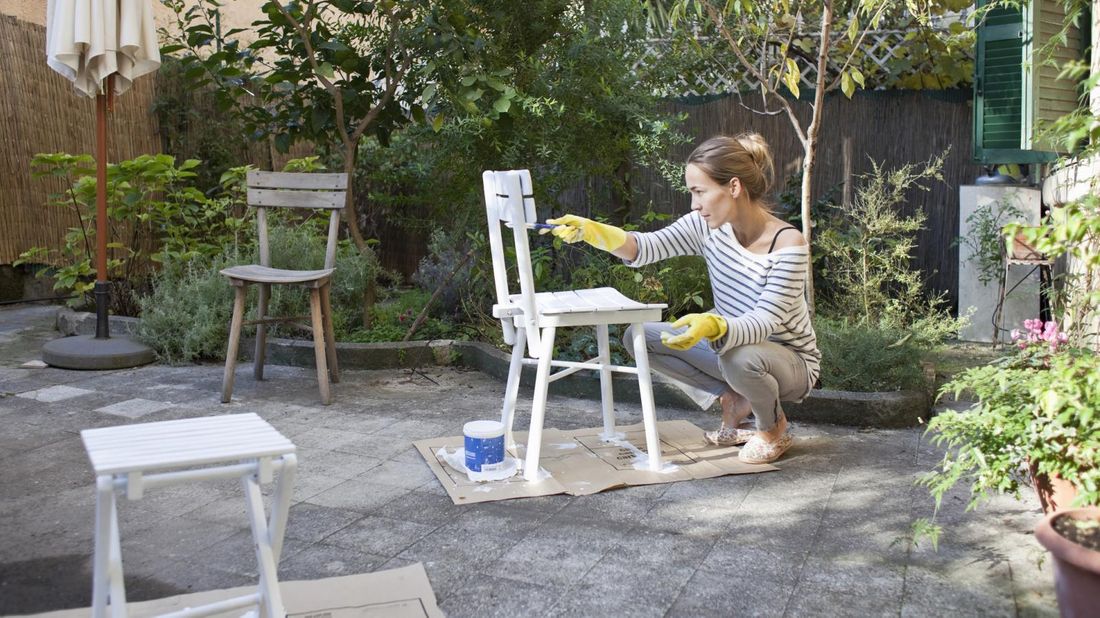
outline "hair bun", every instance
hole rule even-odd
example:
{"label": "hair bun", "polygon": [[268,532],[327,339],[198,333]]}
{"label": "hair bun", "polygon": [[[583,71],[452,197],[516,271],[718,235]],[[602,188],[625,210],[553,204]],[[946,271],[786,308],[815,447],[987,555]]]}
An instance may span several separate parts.
{"label": "hair bun", "polygon": [[766,185],[765,193],[770,192],[774,184],[774,164],[770,149],[763,136],[754,132],[743,132],[734,138],[751,157]]}

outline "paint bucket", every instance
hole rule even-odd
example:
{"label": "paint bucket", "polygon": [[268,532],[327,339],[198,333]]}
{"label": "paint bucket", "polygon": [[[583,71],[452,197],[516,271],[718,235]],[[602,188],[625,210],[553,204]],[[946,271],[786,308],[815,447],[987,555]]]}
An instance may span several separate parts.
{"label": "paint bucket", "polygon": [[480,420],[466,423],[463,427],[465,455],[465,464],[468,471],[473,472],[487,472],[502,468],[504,461],[504,427],[500,421]]}

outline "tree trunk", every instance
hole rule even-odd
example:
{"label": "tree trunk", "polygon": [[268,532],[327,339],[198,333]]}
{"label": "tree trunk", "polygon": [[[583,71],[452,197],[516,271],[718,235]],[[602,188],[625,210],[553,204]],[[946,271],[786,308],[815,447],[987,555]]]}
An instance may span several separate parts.
{"label": "tree trunk", "polygon": [[823,8],[818,58],[817,77],[811,118],[803,145],[805,154],[802,167],[803,176],[801,189],[803,232],[810,256],[807,268],[807,282],[806,295],[809,311],[812,316],[815,310],[812,250],[812,215],[811,211],[812,197],[812,175],[816,160],[816,149],[822,116],[824,102],[826,74],[831,43],[831,30],[834,4],[835,0],[827,0]]}
{"label": "tree trunk", "polygon": [[368,249],[358,225],[358,218],[354,200],[354,174],[357,156],[358,142],[354,142],[345,146],[344,159],[344,172],[348,177],[344,213],[349,235],[360,253],[365,253]]}

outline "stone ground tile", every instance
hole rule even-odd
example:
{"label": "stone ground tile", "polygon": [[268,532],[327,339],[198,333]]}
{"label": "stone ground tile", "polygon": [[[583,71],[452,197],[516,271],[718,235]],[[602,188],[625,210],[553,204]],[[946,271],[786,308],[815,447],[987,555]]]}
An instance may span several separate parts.
{"label": "stone ground tile", "polygon": [[280,578],[286,581],[305,579],[315,579],[372,572],[386,561],[385,557],[359,550],[320,543],[311,546],[308,551],[303,551],[293,555],[280,565]]}
{"label": "stone ground tile", "polygon": [[461,513],[462,509],[469,508],[473,505],[455,505],[445,493],[425,492],[419,489],[401,495],[390,501],[380,508],[375,510],[373,514],[391,519],[413,522],[433,526],[439,526],[451,522]]}
{"label": "stone ground tile", "polygon": [[[374,434],[364,434],[347,432],[350,438],[330,448],[335,451],[367,456],[384,460],[392,459],[396,455],[409,452],[416,453],[411,440],[403,439],[396,439],[392,436],[386,436]],[[420,458],[421,463],[424,458]]]}
{"label": "stone ground tile", "polygon": [[390,461],[384,461],[379,465],[370,469],[356,477],[356,480],[394,486],[412,490],[436,478],[434,474],[424,461],[409,463]]}
{"label": "stone ground tile", "polygon": [[36,390],[20,393],[15,396],[41,402],[50,403],[61,401],[95,393],[94,390],[80,388],[64,385],[58,385]]}
{"label": "stone ground tile", "polygon": [[781,617],[789,591],[789,582],[775,580],[764,575],[760,576],[753,572],[717,571],[706,569],[698,569],[681,589],[679,595],[667,611],[667,616],[679,616],[727,618],[737,616]]}
{"label": "stone ground tile", "polygon": [[773,549],[778,552],[785,552],[793,550],[808,551],[814,544],[820,532],[820,510],[807,512],[788,512],[776,511],[765,513],[760,513],[747,509],[743,506],[734,516],[721,539],[738,545],[745,544]]}
{"label": "stone ground tile", "polygon": [[766,581],[789,594],[798,580],[807,555],[807,549],[790,548],[780,549],[773,546],[762,546],[745,543],[737,543],[725,539],[717,541],[706,556],[699,564],[699,570],[724,574],[729,578],[728,586],[735,586],[741,575],[754,582]]}
{"label": "stone ground tile", "polygon": [[676,600],[682,587],[694,572],[693,568],[681,566],[652,571],[628,567],[618,564],[608,565],[601,562],[592,567],[582,580],[571,586],[559,596],[558,601],[545,615],[550,616],[648,616],[659,617],[667,615],[670,607]]}
{"label": "stone ground tile", "polygon": [[[228,571],[207,565],[200,559],[186,560],[167,560],[157,565],[157,571],[144,579],[156,586],[175,588],[173,595],[256,585],[257,581],[254,577]],[[133,601],[158,599],[160,595],[141,598],[135,592]]]}
{"label": "stone ground tile", "polygon": [[60,436],[56,433],[40,431],[38,427],[21,421],[3,420],[4,431],[0,435],[0,461],[10,457],[17,456],[58,441],[66,439],[66,436]]}
{"label": "stone ground tile", "polygon": [[[944,573],[911,566],[905,571],[905,594],[900,614],[905,618],[953,616],[964,617],[975,616],[1006,616],[1019,615],[1010,590],[973,585],[958,571]],[[1050,605],[1031,615],[1057,616],[1057,611]]]}
{"label": "stone ground tile", "polygon": [[137,419],[153,413],[161,411],[173,406],[173,404],[166,402],[148,400],[140,398],[134,398],[99,408],[95,410],[96,412],[125,417],[131,419]]}
{"label": "stone ground tile", "polygon": [[328,476],[317,475],[301,475],[296,479],[292,499],[293,502],[303,502],[344,482],[345,480],[340,478]]}
{"label": "stone ground tile", "polygon": [[558,600],[564,589],[550,586],[540,586],[521,581],[491,576],[480,573],[474,573],[469,577],[453,592],[440,601],[440,609],[448,616],[469,616],[511,618],[518,616],[541,616],[548,615],[550,609]]}
{"label": "stone ground tile", "polygon": [[164,558],[176,560],[186,560],[198,554],[204,549],[227,539],[249,525],[244,520],[237,526],[222,525],[193,519],[186,517],[178,517],[161,521],[139,531],[120,532],[121,542],[124,560],[128,560],[134,563],[150,563]]}
{"label": "stone ground tile", "polygon": [[594,565],[600,561],[608,551],[617,546],[630,535],[630,531],[619,524],[600,522],[588,519],[568,518],[559,513],[505,552],[489,572],[493,575],[523,580],[533,584],[570,585],[580,581]]}
{"label": "stone ground tile", "polygon": [[377,430],[376,435],[389,436],[411,441],[416,441],[430,438],[443,437],[454,435],[447,432],[447,424],[442,422],[435,422],[416,419],[400,421]]}
{"label": "stone ground tile", "polygon": [[[685,501],[669,499],[665,496],[655,504],[639,522],[639,526],[654,530],[662,530],[682,534],[686,537],[700,539],[715,540],[723,535],[737,516],[737,511],[732,508],[718,508],[710,504],[696,505],[690,500]],[[730,499],[730,504],[736,505],[736,499]]]}
{"label": "stone ground tile", "polygon": [[[205,549],[192,557],[191,561],[208,565],[220,571],[226,571],[254,578],[258,577],[258,566],[251,528],[239,530],[236,534]],[[280,564],[284,564],[293,556],[312,547],[313,543],[292,538],[285,537],[280,558]]]}
{"label": "stone ground tile", "polygon": [[360,434],[372,434],[388,426],[401,420],[390,416],[369,411],[354,409],[338,417],[325,416],[320,419],[320,426],[330,429],[353,432]]}
{"label": "stone ground tile", "polygon": [[320,449],[306,448],[300,447],[297,452],[298,462],[298,479],[331,477],[336,479],[347,480],[357,477],[382,463],[382,459],[368,456]]}
{"label": "stone ground tile", "polygon": [[[353,448],[349,450],[342,449],[341,447],[354,441],[362,435],[352,432],[318,427],[294,436],[294,444],[300,448],[306,448],[331,451],[342,451],[363,455],[369,455],[369,453],[358,451]],[[385,456],[373,456],[377,459],[385,459]]]}
{"label": "stone ground tile", "polygon": [[360,519],[362,515],[358,512],[335,508],[320,506],[304,502],[290,506],[286,532],[286,537],[298,539],[311,543],[318,542],[343,529]]}
{"label": "stone ground tile", "polygon": [[392,500],[408,492],[409,490],[394,486],[368,482],[354,479],[339,484],[309,498],[307,502],[316,505],[353,510],[362,513],[367,513],[375,510]]}
{"label": "stone ground tile", "polygon": [[300,434],[311,430],[313,427],[306,423],[299,422],[288,420],[284,418],[279,418],[269,419],[265,418],[269,423],[283,435],[288,438],[293,442],[295,437]]}
{"label": "stone ground tile", "polygon": [[612,522],[619,522],[629,526],[646,520],[648,513],[669,487],[668,483],[651,485],[631,486],[602,492],[586,496],[584,500],[575,500],[561,510],[561,515],[568,517],[593,519]]}
{"label": "stone ground tile", "polygon": [[792,616],[809,615],[850,616],[861,618],[868,616],[898,615],[902,607],[901,598],[905,581],[902,568],[888,568],[882,565],[857,565],[813,557],[803,566],[799,581],[787,604],[786,612]]}
{"label": "stone ground tile", "polygon": [[438,526],[376,516],[367,516],[349,525],[325,538],[325,543],[341,547],[357,549],[389,558],[395,556],[437,529]]}

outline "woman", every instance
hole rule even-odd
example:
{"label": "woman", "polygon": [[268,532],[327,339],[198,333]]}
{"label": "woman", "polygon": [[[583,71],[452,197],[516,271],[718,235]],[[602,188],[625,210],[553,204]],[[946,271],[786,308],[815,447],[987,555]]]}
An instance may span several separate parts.
{"label": "woman", "polygon": [[[732,137],[713,137],[696,148],[686,161],[685,180],[691,195],[691,212],[665,228],[651,233],[627,233],[619,228],[572,215],[546,221],[557,225],[551,233],[567,242],[583,241],[624,259],[629,265],[637,267],[679,255],[703,255],[712,285],[715,307],[711,312],[686,315],[672,323],[649,323],[644,325],[651,367],[679,381],[686,392],[705,410],[717,399],[722,407],[722,423],[718,430],[704,434],[709,442],[722,446],[743,445],[738,458],[747,463],[769,463],[781,457],[792,443],[780,401],[801,401],[809,392],[819,373],[820,357],[804,294],[810,252],[798,229],[773,216],[765,197],[771,190],[775,171],[768,146],[759,134],[747,133]],[[755,432],[738,427],[752,412],[755,418]]]}

